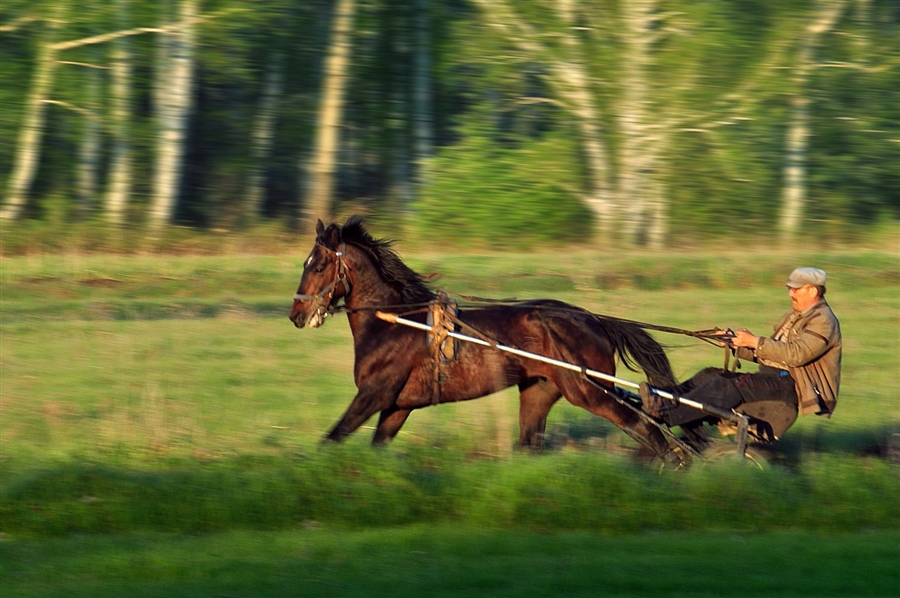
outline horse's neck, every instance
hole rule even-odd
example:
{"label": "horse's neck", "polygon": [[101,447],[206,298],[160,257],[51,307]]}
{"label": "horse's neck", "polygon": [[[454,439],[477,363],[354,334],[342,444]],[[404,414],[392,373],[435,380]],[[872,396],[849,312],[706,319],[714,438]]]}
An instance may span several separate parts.
{"label": "horse's neck", "polygon": [[[377,311],[396,312],[396,306],[401,303],[401,297],[387,285],[383,283],[373,289],[364,281],[355,285],[349,296],[345,298],[345,305],[348,310],[348,320],[354,340],[355,351],[358,359],[361,351],[367,352],[369,347],[377,346],[377,340],[392,325],[377,317]],[[376,278],[381,279],[375,274]]]}
{"label": "horse's neck", "polygon": [[[374,265],[365,258],[358,258],[352,266],[351,292],[344,300],[345,305],[351,313],[374,317],[374,310],[368,308],[385,308],[401,304],[403,300],[399,292],[381,278]],[[361,318],[359,322],[364,322],[368,318]]]}

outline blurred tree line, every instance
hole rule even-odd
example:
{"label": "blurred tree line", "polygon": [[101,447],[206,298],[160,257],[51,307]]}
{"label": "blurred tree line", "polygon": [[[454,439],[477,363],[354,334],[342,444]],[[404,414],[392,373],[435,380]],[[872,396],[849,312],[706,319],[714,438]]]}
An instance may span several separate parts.
{"label": "blurred tree line", "polygon": [[787,241],[806,234],[837,236],[897,221],[900,213],[900,4],[895,0],[81,0],[5,0],[0,7],[0,184],[4,193],[0,216],[14,223],[60,215],[66,221],[98,220],[154,229],[177,223],[200,227],[237,229],[276,219],[295,229],[349,209],[405,219],[422,232],[487,243],[567,241],[588,237],[661,247],[688,236],[714,236],[734,232]]}

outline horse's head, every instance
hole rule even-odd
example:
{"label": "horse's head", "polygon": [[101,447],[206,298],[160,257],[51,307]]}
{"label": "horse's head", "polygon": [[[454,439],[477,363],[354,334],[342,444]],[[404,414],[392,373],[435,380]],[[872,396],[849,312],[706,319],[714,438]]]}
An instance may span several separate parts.
{"label": "horse's head", "polygon": [[313,328],[321,326],[336,302],[350,292],[350,284],[347,274],[349,269],[345,260],[345,245],[341,237],[341,229],[335,223],[325,227],[320,219],[316,226],[317,236],[313,248],[305,263],[302,277],[288,318],[299,328],[306,326]]}

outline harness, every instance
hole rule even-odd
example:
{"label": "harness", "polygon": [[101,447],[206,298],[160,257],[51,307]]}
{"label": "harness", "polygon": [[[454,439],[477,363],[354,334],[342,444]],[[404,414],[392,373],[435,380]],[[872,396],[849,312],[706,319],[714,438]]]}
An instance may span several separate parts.
{"label": "harness", "polygon": [[351,287],[347,273],[349,268],[344,259],[346,252],[345,244],[342,241],[340,251],[335,251],[327,247],[323,244],[317,242],[316,244],[328,252],[336,256],[338,264],[333,281],[317,293],[313,295],[297,293],[293,295],[293,300],[308,301],[314,301],[315,310],[323,319],[332,313],[330,308],[336,286],[340,281],[344,286],[344,295],[350,294]]}
{"label": "harness", "polygon": [[455,360],[456,354],[456,340],[450,336],[450,332],[455,332],[458,312],[458,305],[442,291],[438,291],[435,298],[428,307],[427,324],[430,328],[428,332],[428,340],[431,346],[433,370],[432,383],[432,405],[440,404],[441,384],[444,379],[441,370],[441,364]]}

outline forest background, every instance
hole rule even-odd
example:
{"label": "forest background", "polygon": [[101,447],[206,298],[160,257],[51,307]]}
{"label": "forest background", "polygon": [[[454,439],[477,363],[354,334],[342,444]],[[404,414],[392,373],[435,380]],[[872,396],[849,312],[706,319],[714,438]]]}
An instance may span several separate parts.
{"label": "forest background", "polygon": [[262,230],[273,235],[308,231],[311,222],[360,211],[381,222],[382,230],[462,247],[518,247],[585,240],[657,247],[738,236],[763,242],[854,243],[896,232],[900,203],[900,4],[892,0],[663,0],[607,1],[491,0],[207,0],[5,0],[0,8],[0,178],[4,254],[20,253],[40,232],[81,231],[81,242],[110,250],[112,229],[125,230],[120,249],[180,226],[211,233]]}

